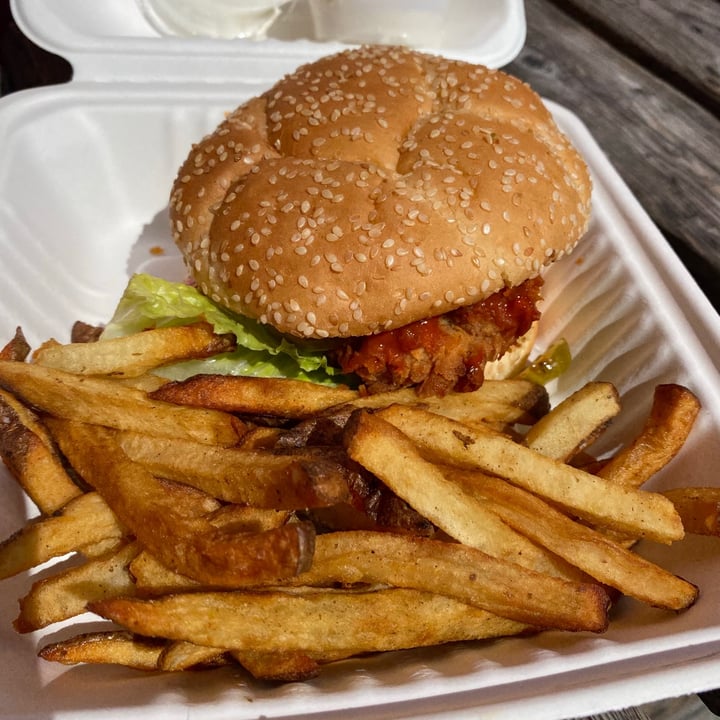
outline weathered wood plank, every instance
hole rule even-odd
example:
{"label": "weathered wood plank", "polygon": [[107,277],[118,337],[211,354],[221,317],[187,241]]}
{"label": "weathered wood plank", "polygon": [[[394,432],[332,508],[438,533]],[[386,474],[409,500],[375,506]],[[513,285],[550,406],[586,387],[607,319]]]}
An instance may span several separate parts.
{"label": "weathered wood plank", "polygon": [[585,26],[575,21],[547,0],[526,0],[528,35],[525,48],[507,69],[526,80],[542,94],[572,109],[585,123],[639,200],[663,231],[687,249],[688,262],[697,261],[690,269],[704,288],[720,279],[720,119],[610,45]]}
{"label": "weathered wood plank", "polygon": [[699,102],[717,111],[720,106],[720,3],[714,0],[564,0],[560,6],[573,13],[584,23],[619,47],[627,54],[640,59],[642,63],[655,69],[656,73],[667,77],[681,89],[685,88]]}

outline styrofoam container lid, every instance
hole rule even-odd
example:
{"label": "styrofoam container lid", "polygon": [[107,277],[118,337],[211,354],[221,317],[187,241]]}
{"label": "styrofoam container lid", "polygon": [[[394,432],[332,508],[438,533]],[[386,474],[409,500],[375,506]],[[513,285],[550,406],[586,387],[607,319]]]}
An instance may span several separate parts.
{"label": "styrofoam container lid", "polygon": [[[20,29],[38,45],[67,59],[73,65],[75,81],[146,81],[221,82],[229,79],[256,82],[274,81],[299,65],[345,48],[354,39],[360,42],[372,40],[368,34],[349,37],[345,27],[336,26],[338,36],[346,40],[317,40],[334,30],[314,24],[309,0],[295,0],[284,6],[282,14],[268,30],[264,40],[168,35],[135,0],[105,0],[98,2],[83,0],[10,0],[13,15]],[[418,49],[496,67],[508,64],[524,45],[526,27],[523,0],[445,0],[438,5],[445,9],[441,24],[435,24],[433,35],[420,32]],[[383,30],[377,37],[378,43],[402,39],[393,29],[403,22],[409,24],[417,14],[410,11],[404,16],[398,12],[399,1],[379,3],[372,1],[375,14],[385,5],[384,17],[366,15],[365,28]],[[347,21],[353,22],[353,8],[366,0],[334,0],[335,11],[348,12]],[[405,6],[428,12],[433,3],[428,0],[405,0]],[[338,20],[324,13],[327,20]],[[432,36],[437,42],[426,42]]]}

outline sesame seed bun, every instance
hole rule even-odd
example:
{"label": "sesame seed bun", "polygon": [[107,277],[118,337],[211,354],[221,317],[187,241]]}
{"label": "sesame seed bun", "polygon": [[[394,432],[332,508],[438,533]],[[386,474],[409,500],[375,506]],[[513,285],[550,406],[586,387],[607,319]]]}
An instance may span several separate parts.
{"label": "sesame seed bun", "polygon": [[588,223],[591,185],[586,165],[556,125],[538,95],[518,79],[500,71],[395,47],[372,46],[349,50],[304,66],[230,114],[220,126],[192,149],[173,186],[170,210],[174,236],[200,289],[215,302],[295,336],[313,338],[363,336],[383,331],[480,301],[504,287],[518,285],[573,249]]}

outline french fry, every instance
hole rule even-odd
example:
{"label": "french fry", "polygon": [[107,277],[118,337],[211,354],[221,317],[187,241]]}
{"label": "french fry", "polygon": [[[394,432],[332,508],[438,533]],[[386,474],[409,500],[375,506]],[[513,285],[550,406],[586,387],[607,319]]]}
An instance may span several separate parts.
{"label": "french fry", "polygon": [[100,325],[92,325],[79,320],[73,323],[70,337],[71,343],[89,343],[96,342],[102,333],[104,328]]}
{"label": "french fry", "polygon": [[[129,570],[134,580],[136,588],[140,594],[146,595],[150,594],[154,595],[181,590],[203,588],[202,584],[188,577],[169,569],[150,553],[146,550],[141,550],[130,563]],[[233,528],[245,532],[261,532],[280,527],[290,520],[290,513],[281,511],[261,510],[257,508],[228,505],[208,515],[209,522],[216,527]],[[290,584],[294,581],[285,577],[283,583]],[[274,577],[271,582],[275,582]]]}
{"label": "french fry", "polygon": [[572,570],[555,557],[545,552],[525,537],[508,526],[487,508],[485,504],[456,484],[448,481],[438,466],[424,459],[412,441],[389,422],[363,411],[358,411],[347,426],[346,445],[349,456],[376,475],[399,496],[404,499],[421,514],[458,541],[483,551],[494,557],[511,561],[532,569],[562,576],[573,575]]}
{"label": "french fry", "polygon": [[235,413],[297,419],[309,416],[332,406],[350,401],[359,396],[357,392],[348,388],[327,386],[297,380],[219,375],[195,375],[183,381],[169,383],[150,394],[151,398],[182,405],[197,406]]}
{"label": "french fry", "polygon": [[21,327],[17,327],[13,338],[0,349],[0,360],[20,362],[24,362],[30,353],[31,348],[25,337]]}
{"label": "french fry", "polygon": [[444,462],[469,469],[477,469],[501,477],[562,506],[588,521],[639,537],[646,537],[662,543],[669,543],[682,538],[684,534],[680,518],[671,503],[661,495],[624,487],[546,457],[499,434],[472,428],[443,417],[418,409],[395,405],[378,414],[412,437],[417,444]]}
{"label": "french fry", "polygon": [[317,538],[316,559],[311,569],[297,578],[298,583],[316,585],[330,582],[383,584],[442,594],[503,617],[538,627],[601,632],[607,628],[608,597],[599,585],[571,582],[527,569],[515,563],[499,560],[466,545],[403,535],[360,531],[347,531],[322,535]]}
{"label": "french fry", "polygon": [[135,585],[128,571],[129,562],[140,552],[136,543],[129,543],[110,553],[75,567],[70,568],[35,582],[27,595],[20,600],[20,613],[14,624],[15,629],[21,633],[27,633],[70,618],[85,612],[87,602],[91,600],[100,600],[108,597],[134,595]]}
{"label": "french fry", "polygon": [[120,540],[127,532],[102,498],[96,493],[86,493],[72,500],[57,514],[50,517],[41,517],[27,523],[23,528],[0,544],[0,579],[9,577],[39,565],[53,558],[75,551],[84,546],[111,538]]}
{"label": "french fry", "polygon": [[144,393],[108,379],[80,376],[31,363],[0,361],[0,384],[26,403],[58,417],[155,435],[192,439],[202,442],[227,446],[236,444],[246,426],[229,414],[197,408],[188,408],[149,400]]}
{"label": "french fry", "polygon": [[80,489],[70,476],[47,430],[36,414],[7,392],[0,390],[0,456],[13,476],[43,514],[51,514],[82,493]]}
{"label": "french fry", "polygon": [[77,552],[87,559],[99,558],[108,553],[118,549],[126,542],[126,538],[122,537],[113,537],[111,536],[99,541],[93,541],[82,545],[77,548]]}
{"label": "french fry", "polygon": [[[256,533],[235,533],[213,526],[207,517],[207,506],[202,498],[197,504],[182,501],[186,498],[192,499],[188,486],[164,484],[136,462],[130,460],[114,439],[112,431],[95,426],[55,421],[51,425],[55,437],[64,453],[78,473],[104,497],[117,516],[133,533],[140,542],[170,568],[195,579],[212,584],[246,586],[268,576],[276,578],[296,575],[307,567],[312,559],[315,532],[309,523],[291,523],[271,531]],[[207,495],[207,501],[213,504],[214,500]]]}
{"label": "french fry", "polygon": [[207,667],[227,664],[226,650],[216,648],[206,647],[183,641],[177,641],[169,643],[158,656],[157,665],[158,670],[174,672],[186,670],[200,666]]}
{"label": "french fry", "polygon": [[164,378],[151,372],[136,376],[124,378],[122,377],[114,378],[115,382],[124,386],[138,390],[146,394],[158,389],[169,382],[168,378]]}
{"label": "french fry", "polygon": [[302,652],[315,656],[343,654],[347,657],[363,653],[434,645],[460,640],[483,639],[515,634],[528,630],[526,625],[495,616],[444,596],[402,589],[386,589],[375,591],[317,590],[302,593],[277,591],[257,592],[199,592],[171,595],[149,600],[126,598],[110,599],[90,604],[90,610],[142,635],[182,640],[209,647],[225,648],[235,652],[246,651],[273,653]]}
{"label": "french fry", "polygon": [[156,596],[190,590],[203,589],[203,584],[168,568],[159,561],[156,557],[146,550],[142,550],[131,562],[129,566],[129,571],[134,580],[138,595],[145,596]]}
{"label": "french fry", "polygon": [[590,382],[585,385],[560,403],[531,427],[524,437],[524,444],[533,450],[553,459],[566,462],[590,445],[603,431],[621,409],[618,392],[611,383]]}
{"label": "french fry", "polygon": [[502,381],[487,380],[476,390],[469,392],[452,392],[442,397],[419,397],[414,389],[407,388],[360,397],[347,403],[350,407],[366,409],[380,409],[395,404],[418,406],[453,419],[471,424],[482,423],[532,423],[549,411],[549,403],[547,391],[544,387],[526,380],[514,380]]}
{"label": "french fry", "polygon": [[548,411],[548,396],[545,388],[527,380],[509,380],[505,381],[488,381],[472,392],[451,392],[441,397],[419,397],[414,388],[406,388],[369,395],[362,395],[355,399],[306,418],[289,429],[282,431],[277,439],[278,447],[301,447],[308,444],[333,445],[341,442],[343,427],[355,409],[376,410],[398,404],[421,408],[472,425],[505,427],[517,423],[533,424]]}
{"label": "french fry", "polygon": [[289,510],[269,509],[229,504],[222,506],[208,516],[208,520],[214,527],[243,532],[263,532],[278,528],[292,521],[293,515]]}
{"label": "french fry", "polygon": [[72,638],[50,644],[42,648],[38,654],[43,659],[70,665],[81,663],[110,664],[120,665],[139,670],[150,671],[156,670],[158,660],[166,645],[165,641],[138,637],[124,631],[108,631],[82,634]]}
{"label": "french fry", "polygon": [[[231,651],[230,653],[255,679],[278,682],[296,682],[309,680],[317,676],[320,672],[320,663],[308,654],[303,652],[268,653],[249,651]],[[342,653],[331,657],[333,661],[346,656]]]}
{"label": "french fry", "polygon": [[539,498],[502,480],[475,472],[447,470],[447,474],[466,488],[490,504],[491,509],[512,527],[522,531],[532,540],[562,557],[602,583],[650,605],[671,610],[680,610],[691,606],[698,597],[697,587],[648,561],[598,532],[569,518]]}
{"label": "french fry", "polygon": [[242,435],[237,447],[245,450],[273,450],[282,432],[281,428],[275,427],[259,426],[249,427],[247,432]]}
{"label": "french fry", "polygon": [[341,444],[344,428],[354,409],[349,405],[344,405],[334,410],[310,417],[294,423],[291,427],[282,429],[277,435],[274,446],[275,449],[283,451],[290,449],[306,448],[310,446],[331,447],[336,447]]}
{"label": "french fry", "polygon": [[121,432],[116,436],[119,445],[131,459],[141,464],[156,475],[194,486],[226,502],[247,504],[262,508],[297,509],[332,505],[349,500],[349,492],[342,468],[335,462],[310,456],[291,456],[234,448],[226,448],[175,438],[159,438],[140,433]]}
{"label": "french fry", "polygon": [[700,409],[699,400],[691,391],[682,386],[671,384],[657,386],[654,392],[653,404],[646,422],[639,435],[600,470],[599,475],[618,485],[634,488],[638,488],[673,459],[685,443]]}
{"label": "french fry", "polygon": [[[498,561],[460,544],[426,540],[409,536],[360,531],[325,534],[317,538],[316,558],[312,568],[289,582],[293,586],[311,585],[321,587],[334,584],[381,583],[441,594],[483,609],[493,608],[497,614],[540,627],[562,627],[575,630],[601,631],[606,627],[608,598],[599,586],[567,582],[528,571],[514,565]],[[131,570],[143,595],[149,590],[155,594],[175,593],[185,590],[202,590],[203,586],[170,572],[146,553],[134,559]]]}
{"label": "french fry", "polygon": [[663,495],[670,499],[682,519],[686,532],[694,534],[720,536],[720,487],[680,487],[663,491]]}
{"label": "french fry", "polygon": [[90,343],[84,342],[57,345],[43,348],[35,353],[34,362],[44,366],[72,373],[86,375],[103,375],[123,377],[135,377],[160,366],[182,360],[203,358],[233,350],[236,343],[233,335],[216,335],[209,323],[196,323],[190,325],[152,329],[122,337]]}
{"label": "french fry", "polygon": [[35,349],[34,353],[40,352],[48,348],[56,347],[62,344],[54,338],[49,338],[42,343],[39,347]]}

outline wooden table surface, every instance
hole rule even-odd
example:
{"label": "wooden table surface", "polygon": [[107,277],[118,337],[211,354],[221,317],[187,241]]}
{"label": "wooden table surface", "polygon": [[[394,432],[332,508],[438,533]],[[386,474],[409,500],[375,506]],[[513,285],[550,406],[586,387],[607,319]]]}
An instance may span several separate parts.
{"label": "wooden table surface", "polygon": [[[585,124],[716,308],[720,311],[720,0],[526,0],[527,38],[522,52],[506,69],[529,82],[542,95],[571,109]],[[29,44],[11,23],[7,0],[0,0],[0,69],[3,93],[69,79],[69,65]],[[694,697],[689,703],[641,708],[649,717],[694,719],[716,717]],[[704,699],[719,712],[720,702],[710,694]]]}
{"label": "wooden table surface", "polygon": [[718,310],[720,303],[720,1],[711,0],[525,0],[528,30],[525,48],[507,69],[529,82],[539,93],[568,107],[580,117]]}

